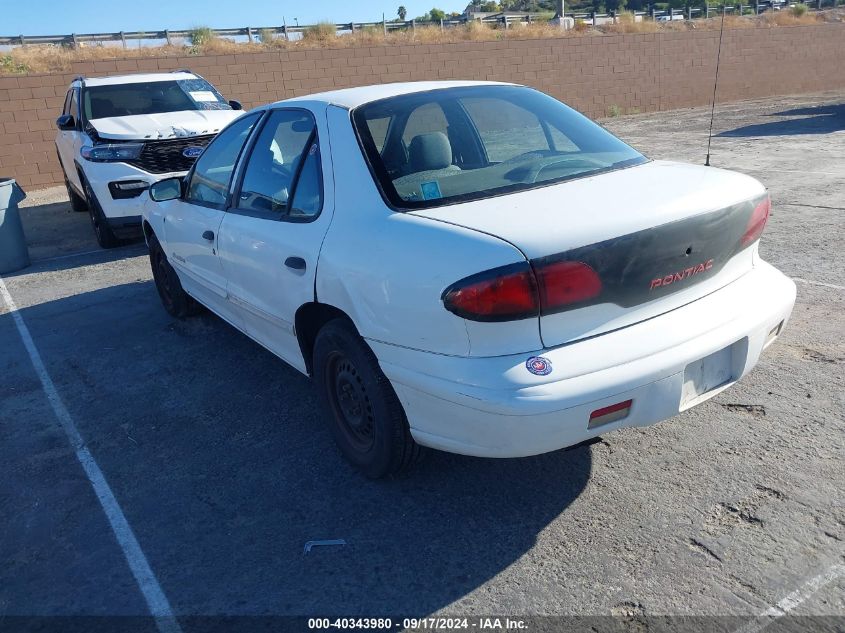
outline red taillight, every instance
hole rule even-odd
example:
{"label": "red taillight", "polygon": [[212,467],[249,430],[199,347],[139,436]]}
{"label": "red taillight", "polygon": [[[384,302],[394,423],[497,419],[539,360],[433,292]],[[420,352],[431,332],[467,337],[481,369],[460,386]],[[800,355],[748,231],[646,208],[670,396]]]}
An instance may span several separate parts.
{"label": "red taillight", "polygon": [[755,207],[749,220],[746,230],[741,239],[741,244],[743,247],[748,245],[759,239],[766,225],[770,212],[770,199],[767,194]]}
{"label": "red taillight", "polygon": [[585,263],[569,261],[560,261],[549,263],[535,263],[533,267],[527,263],[510,265],[466,278],[447,288],[443,295],[444,306],[451,312],[466,319],[478,321],[502,321],[513,320],[557,312],[569,306],[592,299],[601,293],[602,285],[597,273]]}
{"label": "red taillight", "polygon": [[467,278],[453,285],[444,292],[443,299],[446,308],[459,316],[475,321],[499,321],[512,320],[538,315],[539,304],[535,278],[528,262],[493,270]]}
{"label": "red taillight", "polygon": [[602,289],[602,283],[596,272],[589,266],[581,262],[569,261],[561,261],[535,266],[540,292],[542,313],[553,313],[563,307],[591,299],[599,295]]}

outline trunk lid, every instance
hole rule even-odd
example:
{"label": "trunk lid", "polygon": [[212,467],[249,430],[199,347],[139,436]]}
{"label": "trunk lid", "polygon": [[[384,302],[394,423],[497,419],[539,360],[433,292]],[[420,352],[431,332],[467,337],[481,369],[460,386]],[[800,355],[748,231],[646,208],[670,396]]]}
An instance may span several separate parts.
{"label": "trunk lid", "polygon": [[598,296],[540,314],[540,333],[544,347],[556,346],[631,325],[685,305],[736,280],[753,267],[753,247],[742,241],[756,204],[765,196],[765,189],[758,181],[742,174],[701,166],[655,161],[640,166],[514,194],[467,203],[417,211],[413,214],[470,228],[502,238],[520,249],[536,273],[557,262],[579,262],[593,268],[602,282]]}

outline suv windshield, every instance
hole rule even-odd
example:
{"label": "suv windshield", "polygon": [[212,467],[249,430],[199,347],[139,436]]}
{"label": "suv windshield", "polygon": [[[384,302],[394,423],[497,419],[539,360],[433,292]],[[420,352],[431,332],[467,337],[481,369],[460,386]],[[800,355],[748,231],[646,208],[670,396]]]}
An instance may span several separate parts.
{"label": "suv windshield", "polygon": [[488,85],[442,89],[388,98],[357,107],[351,115],[366,157],[384,195],[394,207],[409,209],[429,207],[513,192],[644,163],[648,159],[581,114],[549,96],[527,87]]}
{"label": "suv windshield", "polygon": [[192,110],[228,110],[232,108],[215,88],[204,79],[189,79],[96,86],[86,87],[83,92],[83,108],[85,116],[88,120],[104,118]]}

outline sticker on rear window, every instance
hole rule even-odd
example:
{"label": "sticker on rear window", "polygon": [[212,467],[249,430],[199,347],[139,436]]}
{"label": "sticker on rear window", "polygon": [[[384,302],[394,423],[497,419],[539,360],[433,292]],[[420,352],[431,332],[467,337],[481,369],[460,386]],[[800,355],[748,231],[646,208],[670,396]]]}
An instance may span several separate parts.
{"label": "sticker on rear window", "polygon": [[439,185],[437,181],[432,181],[419,184],[422,193],[423,199],[428,200],[438,199],[442,197],[442,194]]}
{"label": "sticker on rear window", "polygon": [[190,91],[189,94],[192,99],[196,102],[217,102],[218,100],[216,96],[213,92],[209,91]]}

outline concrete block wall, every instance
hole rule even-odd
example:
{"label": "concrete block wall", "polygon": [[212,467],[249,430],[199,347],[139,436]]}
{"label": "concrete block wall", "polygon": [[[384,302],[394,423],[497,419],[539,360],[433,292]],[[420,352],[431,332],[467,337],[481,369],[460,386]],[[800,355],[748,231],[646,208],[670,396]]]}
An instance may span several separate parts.
{"label": "concrete block wall", "polygon": [[[309,50],[273,51],[243,54],[130,59],[77,63],[69,73],[0,77],[0,176],[13,176],[26,190],[62,184],[62,173],[56,157],[54,119],[59,115],[68,83],[77,75],[93,76],[190,68],[215,84],[226,97],[240,99],[246,107],[318,91],[376,83],[436,79],[473,79],[506,81],[531,85],[556,97],[592,117],[606,116],[610,110],[650,112],[709,104],[711,98],[719,33],[713,30],[597,36]],[[726,30],[723,42],[718,97],[719,102],[845,88],[845,23],[804,26]]]}

